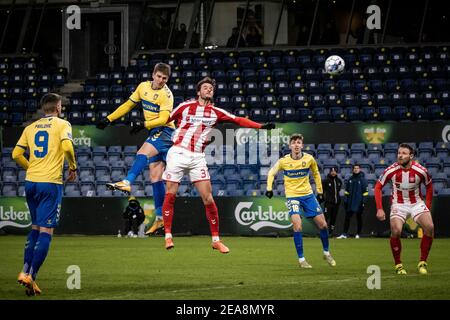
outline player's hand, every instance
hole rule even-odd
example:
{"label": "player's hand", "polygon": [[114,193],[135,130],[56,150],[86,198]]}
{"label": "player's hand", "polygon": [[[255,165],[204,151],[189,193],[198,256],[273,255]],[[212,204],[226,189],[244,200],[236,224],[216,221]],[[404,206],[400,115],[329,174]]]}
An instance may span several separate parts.
{"label": "player's hand", "polygon": [[325,200],[323,194],[318,194],[317,197],[318,201],[320,204],[324,202]]}
{"label": "player's hand", "polygon": [[107,118],[103,118],[105,119],[101,119],[96,125],[96,128],[99,129],[103,130],[104,129],[112,122]]}
{"label": "player's hand", "polygon": [[266,191],[265,193],[266,197],[270,198],[269,199],[273,197],[273,191]]}
{"label": "player's hand", "polygon": [[67,181],[70,182],[74,182],[76,180],[77,176],[77,169],[71,170],[73,169],[69,169],[69,174],[67,178]]}
{"label": "player's hand", "polygon": [[376,216],[378,220],[383,221],[386,219],[384,210],[382,209],[378,209],[377,212]]}
{"label": "player's hand", "polygon": [[215,136],[212,136],[209,140],[205,142],[205,147],[214,142],[215,140]]}
{"label": "player's hand", "polygon": [[273,123],[266,123],[262,125],[261,128],[261,129],[265,129],[270,130],[275,129],[275,124]]}
{"label": "player's hand", "polygon": [[131,128],[130,132],[132,135],[136,134],[140,131],[145,128],[144,123],[144,121],[140,120],[135,120],[131,122],[131,124],[132,130]]}

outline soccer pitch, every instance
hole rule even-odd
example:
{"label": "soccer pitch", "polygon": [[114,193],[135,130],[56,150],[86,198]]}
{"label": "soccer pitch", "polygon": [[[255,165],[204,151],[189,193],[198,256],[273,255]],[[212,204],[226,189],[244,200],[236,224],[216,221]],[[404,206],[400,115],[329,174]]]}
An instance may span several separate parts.
{"label": "soccer pitch", "polygon": [[[210,236],[174,237],[175,248],[169,252],[164,249],[164,240],[160,237],[130,239],[101,236],[55,236],[52,241],[49,254],[39,273],[37,281],[42,291],[41,296],[31,298],[26,296],[22,287],[17,284],[16,277],[22,265],[25,236],[1,236],[0,241],[1,252],[0,267],[0,299],[168,299],[172,300],[185,299],[271,299],[303,300],[308,299],[450,299],[450,239],[435,239],[429,258],[429,274],[421,277],[416,268],[419,255],[420,239],[402,239],[402,261],[409,274],[405,276],[395,275],[388,239],[361,239],[331,240],[330,249],[337,263],[335,268],[328,266],[322,257],[321,243],[318,238],[304,238],[305,255],[313,269],[299,269],[292,238],[238,237],[224,237],[224,242],[231,250],[230,254],[224,255],[210,248]],[[366,272],[369,265],[378,265],[381,270],[381,289],[367,289],[367,280],[371,275]],[[70,265],[79,266],[81,275],[81,289],[67,289],[67,280],[72,275],[65,272]]]}

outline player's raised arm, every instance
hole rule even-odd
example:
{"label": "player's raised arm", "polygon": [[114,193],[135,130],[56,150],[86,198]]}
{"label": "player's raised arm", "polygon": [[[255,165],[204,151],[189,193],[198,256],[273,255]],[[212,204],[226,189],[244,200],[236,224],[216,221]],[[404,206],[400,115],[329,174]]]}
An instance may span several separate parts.
{"label": "player's raised arm", "polygon": [[25,133],[26,129],[25,129],[22,134],[12,153],[12,159],[17,163],[25,170],[27,170],[29,166],[29,160],[25,158],[24,154],[28,147],[29,147]]}
{"label": "player's raised arm", "polygon": [[132,110],[141,100],[139,93],[139,89],[142,84],[140,84],[132,94],[129,99],[117,108],[114,112],[110,114],[105,118],[100,120],[100,122],[95,126],[99,129],[103,129],[107,126],[112,122],[120,118]]}
{"label": "player's raised arm", "polygon": [[276,175],[281,168],[280,167],[280,161],[277,161],[273,167],[269,170],[267,180],[266,192],[265,194],[268,198],[272,198],[273,196],[273,185],[274,179]]}
{"label": "player's raised arm", "polygon": [[132,122],[131,125],[133,128],[130,132],[134,134],[138,132],[144,128],[148,130],[158,127],[162,126],[169,122],[170,114],[173,108],[174,99],[172,95],[168,95],[164,97],[164,101],[161,105],[158,117],[151,120],[141,121],[143,120],[137,120]]}
{"label": "player's raised arm", "polygon": [[249,128],[261,129],[265,129],[270,130],[275,128],[275,124],[273,123],[267,123],[263,124],[255,122],[249,119],[242,117],[238,117],[220,108],[214,107],[214,112],[215,110],[219,117],[217,121],[224,122],[232,122],[242,127]]}

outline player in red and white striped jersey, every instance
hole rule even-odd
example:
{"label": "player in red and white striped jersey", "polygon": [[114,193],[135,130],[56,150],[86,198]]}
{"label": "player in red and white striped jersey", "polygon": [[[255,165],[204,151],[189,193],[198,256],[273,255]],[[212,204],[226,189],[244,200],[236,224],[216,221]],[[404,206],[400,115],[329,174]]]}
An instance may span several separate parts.
{"label": "player in red and white striped jersey", "polygon": [[214,106],[212,102],[215,86],[215,81],[209,78],[205,78],[197,84],[197,93],[198,99],[184,102],[172,112],[168,121],[177,121],[177,128],[173,136],[173,145],[168,152],[166,168],[162,178],[166,181],[166,193],[163,208],[163,215],[165,234],[166,250],[174,247],[171,231],[175,198],[180,182],[185,172],[188,172],[191,181],[198,190],[206,209],[206,215],[209,223],[212,236],[212,248],[228,254],[229,250],[219,239],[219,222],[218,211],[213,198],[209,174],[205,157],[204,150],[208,142],[208,135],[214,126],[220,122],[232,122],[243,127],[259,129],[272,129],[276,127],[273,123],[261,124],[242,117],[238,117]]}
{"label": "player in red and white striped jersey", "polygon": [[[398,155],[398,161],[387,168],[376,183],[374,191],[377,210],[377,218],[381,221],[385,220],[385,214],[382,204],[382,188],[388,183],[392,183],[393,189],[391,198],[392,202],[390,217],[391,234],[390,243],[395,263],[395,267],[397,274],[407,274],[400,260],[401,248],[400,236],[406,219],[410,216],[423,228],[424,234],[421,241],[421,255],[418,269],[421,274],[427,274],[427,265],[426,261],[432,244],[434,233],[434,227],[430,211],[433,193],[432,180],[426,168],[413,160],[414,155],[414,151],[412,147],[405,143],[399,144]],[[424,203],[420,189],[422,182],[426,187],[426,203]]]}

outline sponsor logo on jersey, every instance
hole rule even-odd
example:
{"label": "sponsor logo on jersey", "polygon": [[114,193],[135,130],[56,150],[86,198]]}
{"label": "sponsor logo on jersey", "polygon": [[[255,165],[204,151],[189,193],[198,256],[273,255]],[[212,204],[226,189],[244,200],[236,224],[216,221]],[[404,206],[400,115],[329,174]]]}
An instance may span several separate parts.
{"label": "sponsor logo on jersey", "polygon": [[309,168],[307,169],[287,170],[284,170],[284,175],[290,178],[302,178],[308,175],[309,173]]}

